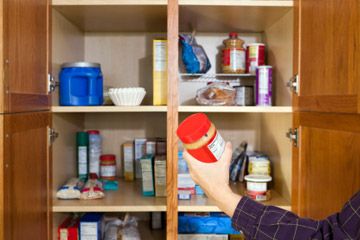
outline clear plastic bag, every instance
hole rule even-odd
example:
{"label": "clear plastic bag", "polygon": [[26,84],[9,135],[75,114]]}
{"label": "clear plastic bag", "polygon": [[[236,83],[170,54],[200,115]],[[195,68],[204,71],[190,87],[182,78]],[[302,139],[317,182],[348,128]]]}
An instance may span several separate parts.
{"label": "clear plastic bag", "polygon": [[123,240],[141,240],[140,234],[138,229],[138,225],[136,217],[131,216],[128,214],[126,214],[122,225],[120,228],[118,235],[118,239]]}
{"label": "clear plastic bag", "polygon": [[218,83],[212,83],[203,88],[199,89],[197,92],[196,97],[196,101],[201,105],[223,106],[226,105],[234,105],[235,103],[235,96],[236,92],[235,89],[224,83],[216,82]]}

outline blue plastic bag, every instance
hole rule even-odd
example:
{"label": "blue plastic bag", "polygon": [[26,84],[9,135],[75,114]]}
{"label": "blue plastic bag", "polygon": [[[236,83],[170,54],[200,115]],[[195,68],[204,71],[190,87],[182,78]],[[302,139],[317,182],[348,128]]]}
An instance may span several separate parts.
{"label": "blue plastic bag", "polygon": [[206,73],[211,67],[210,61],[209,60],[202,46],[198,45],[193,34],[180,34],[179,39],[180,37],[180,41],[182,48],[182,60],[185,66],[187,73]]}

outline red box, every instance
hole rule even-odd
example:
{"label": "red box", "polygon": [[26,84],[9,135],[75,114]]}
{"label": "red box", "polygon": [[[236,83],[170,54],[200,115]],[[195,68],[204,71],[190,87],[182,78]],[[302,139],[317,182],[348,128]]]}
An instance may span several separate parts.
{"label": "red box", "polygon": [[79,227],[80,219],[77,217],[67,217],[58,228],[58,240],[79,240]]}

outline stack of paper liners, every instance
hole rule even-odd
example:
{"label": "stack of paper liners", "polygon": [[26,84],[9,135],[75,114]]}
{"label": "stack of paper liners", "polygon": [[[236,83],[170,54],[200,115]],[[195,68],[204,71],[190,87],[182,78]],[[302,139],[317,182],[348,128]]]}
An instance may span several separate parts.
{"label": "stack of paper liners", "polygon": [[166,105],[167,103],[167,40],[159,40],[155,39],[157,40],[153,40],[153,105]]}
{"label": "stack of paper liners", "polygon": [[154,172],[155,178],[155,195],[158,197],[166,197],[166,156],[164,155],[160,156],[156,156],[155,159],[155,165],[154,169],[155,173]]}

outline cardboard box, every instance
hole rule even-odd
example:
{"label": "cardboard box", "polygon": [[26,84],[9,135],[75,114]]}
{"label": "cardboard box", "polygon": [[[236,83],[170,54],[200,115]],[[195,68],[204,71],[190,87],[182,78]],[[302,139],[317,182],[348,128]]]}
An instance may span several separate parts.
{"label": "cardboard box", "polygon": [[135,174],[136,178],[141,178],[142,176],[142,174],[140,160],[146,153],[146,143],[147,139],[142,138],[140,139],[135,139],[134,143],[135,159]]}
{"label": "cardboard box", "polygon": [[164,155],[160,156],[156,156],[155,159],[154,167],[155,175],[155,192],[157,197],[166,197],[166,156]]}
{"label": "cardboard box", "polygon": [[134,181],[135,176],[135,172],[134,170],[135,166],[134,159],[135,161],[134,154],[134,146],[133,142],[127,142],[123,144],[123,155],[124,171],[124,175],[125,181]]}
{"label": "cardboard box", "polygon": [[142,157],[140,161],[141,162],[142,178],[142,191],[144,196],[154,196],[155,194],[154,182],[153,159],[153,155],[146,155]]}
{"label": "cardboard box", "polygon": [[87,213],[81,217],[80,224],[80,239],[83,240],[101,240],[102,238],[103,223],[102,218],[103,220],[103,214],[101,213]]}
{"label": "cardboard box", "polygon": [[179,173],[178,176],[178,186],[179,190],[181,188],[191,188],[195,189],[195,183],[192,179],[189,173]]}
{"label": "cardboard box", "polygon": [[147,155],[154,155],[155,157],[156,153],[156,140],[152,140],[151,138],[151,140],[147,140],[146,145],[146,149],[145,151]]}
{"label": "cardboard box", "polygon": [[167,103],[167,40],[153,40],[153,105],[166,105]]}
{"label": "cardboard box", "polygon": [[78,217],[67,217],[61,224],[58,228],[58,240],[78,240],[79,238],[79,232],[78,232],[80,220]]}

